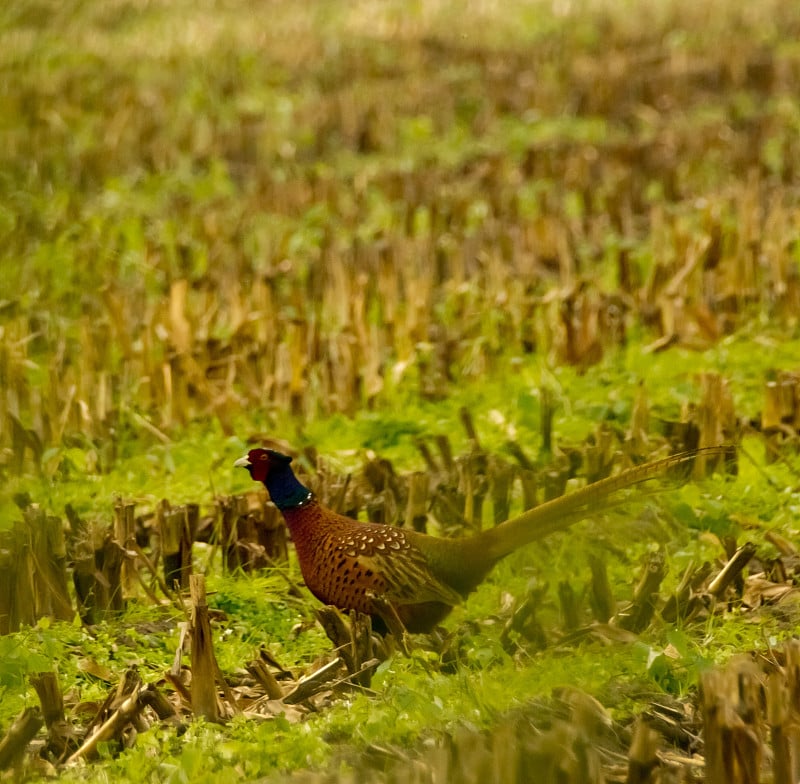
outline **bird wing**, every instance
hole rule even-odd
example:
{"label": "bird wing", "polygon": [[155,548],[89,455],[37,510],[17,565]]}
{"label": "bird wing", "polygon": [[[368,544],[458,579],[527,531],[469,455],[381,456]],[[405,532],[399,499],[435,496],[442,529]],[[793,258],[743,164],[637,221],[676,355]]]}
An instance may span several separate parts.
{"label": "bird wing", "polygon": [[387,585],[381,597],[397,605],[429,602],[440,602],[450,605],[456,605],[462,601],[460,594],[438,579],[431,571],[423,554],[414,548],[409,548],[401,558],[394,558],[378,551],[370,555],[359,556],[359,562],[380,574]]}
{"label": "bird wing", "polygon": [[339,545],[348,556],[356,559],[361,569],[371,570],[385,586],[380,592],[379,597],[392,603],[400,605],[428,602],[440,602],[454,606],[463,600],[458,592],[436,577],[422,551],[408,540],[403,530],[392,526],[383,526],[373,529],[371,525],[359,525],[357,529],[348,526],[346,535],[340,539]]}

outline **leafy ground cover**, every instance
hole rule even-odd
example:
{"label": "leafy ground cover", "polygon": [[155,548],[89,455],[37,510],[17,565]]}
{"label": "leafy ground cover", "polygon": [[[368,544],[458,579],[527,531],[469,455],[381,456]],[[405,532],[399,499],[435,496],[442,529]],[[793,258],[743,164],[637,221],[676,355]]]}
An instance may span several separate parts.
{"label": "leafy ground cover", "polygon": [[[109,747],[90,769],[62,770],[64,780],[220,781],[350,764],[362,752],[404,747],[464,725],[488,729],[508,712],[568,684],[595,696],[617,718],[628,719],[655,697],[691,694],[701,670],[738,652],[766,651],[794,633],[796,617],[788,605],[750,617],[735,608],[690,625],[655,623],[633,641],[560,646],[556,585],[566,576],[580,592],[588,581],[590,555],[603,557],[619,601],[631,597],[631,576],[647,553],[662,547],[668,566],[666,597],[692,562],[719,560],[724,536],[755,539],[763,559],[776,554],[766,532],[796,535],[797,462],[785,447],[777,463],[758,430],[771,382],[799,367],[800,237],[797,184],[800,11],[793,3],[659,2],[656,9],[625,2],[475,4],[468,12],[450,3],[136,3],[5,3],[0,18],[0,530],[14,523],[21,492],[59,516],[68,504],[85,518],[109,518],[116,494],[152,509],[161,498],[210,506],[215,496],[250,489],[229,467],[250,442],[266,434],[317,450],[341,472],[358,471],[369,449],[406,471],[424,469],[416,439],[448,434],[457,454],[470,449],[458,412],[471,410],[484,449],[504,454],[512,440],[533,456],[542,454],[543,397],[552,399],[555,445],[567,449],[597,434],[601,423],[626,440],[645,389],[652,442],[704,400],[702,373],[724,377],[745,451],[736,479],[716,477],[665,495],[653,520],[633,506],[555,539],[545,550],[514,554],[448,622],[455,662],[423,650],[382,663],[371,689],[298,723],[280,720],[153,729],[122,754]],[[91,628],[47,621],[0,639],[0,722],[4,726],[36,698],[27,678],[56,660],[60,682],[74,704],[96,704],[130,663],[156,678],[175,657],[180,614],[134,603],[120,619]],[[279,575],[225,577],[209,551],[199,548],[195,561],[208,572],[213,606],[225,616],[213,629],[221,669],[233,674],[265,641],[286,666],[302,672],[331,647],[313,620],[313,601],[290,601]],[[539,618],[552,644],[508,649],[499,641],[512,598],[545,587]],[[782,424],[791,448],[800,420],[791,404]]]}

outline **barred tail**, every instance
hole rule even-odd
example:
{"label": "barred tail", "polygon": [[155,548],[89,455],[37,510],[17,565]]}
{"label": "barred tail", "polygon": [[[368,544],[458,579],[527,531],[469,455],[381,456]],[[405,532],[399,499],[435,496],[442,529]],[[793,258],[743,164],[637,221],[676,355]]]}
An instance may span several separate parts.
{"label": "barred tail", "polygon": [[730,455],[733,448],[729,444],[698,449],[677,454],[630,468],[618,474],[595,482],[567,495],[546,502],[482,533],[487,547],[496,561],[520,547],[543,538],[554,532],[568,528],[572,524],[609,505],[605,500],[612,494],[648,480],[665,476],[678,466],[685,466],[695,459],[717,458]]}

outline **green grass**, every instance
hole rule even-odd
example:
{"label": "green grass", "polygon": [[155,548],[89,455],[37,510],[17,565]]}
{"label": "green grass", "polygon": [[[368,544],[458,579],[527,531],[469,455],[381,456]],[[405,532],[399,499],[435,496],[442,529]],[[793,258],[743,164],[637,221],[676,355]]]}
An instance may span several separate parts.
{"label": "green grass", "polygon": [[[358,471],[368,450],[390,459],[399,471],[424,469],[415,439],[447,434],[457,454],[471,448],[458,414],[469,408],[485,450],[506,455],[510,439],[541,460],[541,390],[554,398],[554,441],[560,449],[583,444],[603,426],[625,433],[642,385],[648,397],[652,435],[700,401],[702,373],[724,376],[740,423],[758,422],[767,381],[799,367],[800,229],[796,208],[800,10],[788,0],[743,5],[732,0],[481,4],[383,2],[271,4],[43,1],[4,3],[0,21],[0,533],[20,516],[14,497],[23,492],[56,516],[69,504],[86,520],[110,520],[116,496],[150,511],[161,499],[211,508],[215,497],[252,489],[233,461],[265,434],[316,450],[340,472]],[[661,547],[668,566],[665,596],[690,564],[720,558],[723,535],[755,540],[763,557],[777,555],[764,534],[797,535],[797,460],[766,464],[761,437],[746,427],[739,473],[633,503],[508,558],[446,623],[453,640],[445,660],[421,651],[383,663],[372,684],[379,697],[353,696],[295,724],[293,717],[152,729],[121,755],[106,747],[98,763],[58,774],[65,781],[220,781],[274,777],[303,768],[349,767],[369,747],[408,746],[464,725],[489,728],[506,712],[566,685],[585,689],[625,722],[657,695],[690,696],[702,670],[743,651],[765,651],[797,628],[791,607],[721,612],[699,622],[654,625],[629,642],[560,644],[559,580],[585,591],[591,553],[605,559],[617,599],[627,599],[645,553]],[[61,687],[78,701],[101,700],[130,663],[154,681],[173,663],[181,613],[134,602],[121,619],[91,628],[47,621],[0,639],[0,730],[37,698],[26,677],[56,663]],[[330,648],[312,621],[314,601],[289,599],[280,575],[224,576],[206,547],[197,546],[196,566],[209,569],[210,604],[226,616],[213,627],[222,672],[232,676],[266,644],[286,666],[301,672]],[[503,649],[499,636],[511,601],[539,588],[548,649]],[[598,344],[573,358],[561,316],[575,301],[574,321]],[[624,311],[624,342],[596,322],[609,300]],[[674,346],[653,350],[672,331]]]}

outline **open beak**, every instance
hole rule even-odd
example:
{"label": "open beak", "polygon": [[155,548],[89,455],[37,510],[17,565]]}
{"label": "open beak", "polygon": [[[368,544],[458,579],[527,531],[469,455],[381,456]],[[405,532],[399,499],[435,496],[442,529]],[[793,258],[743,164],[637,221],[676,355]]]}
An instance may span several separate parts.
{"label": "open beak", "polygon": [[251,465],[248,455],[244,455],[238,459],[233,463],[234,467],[238,467],[249,468]]}

